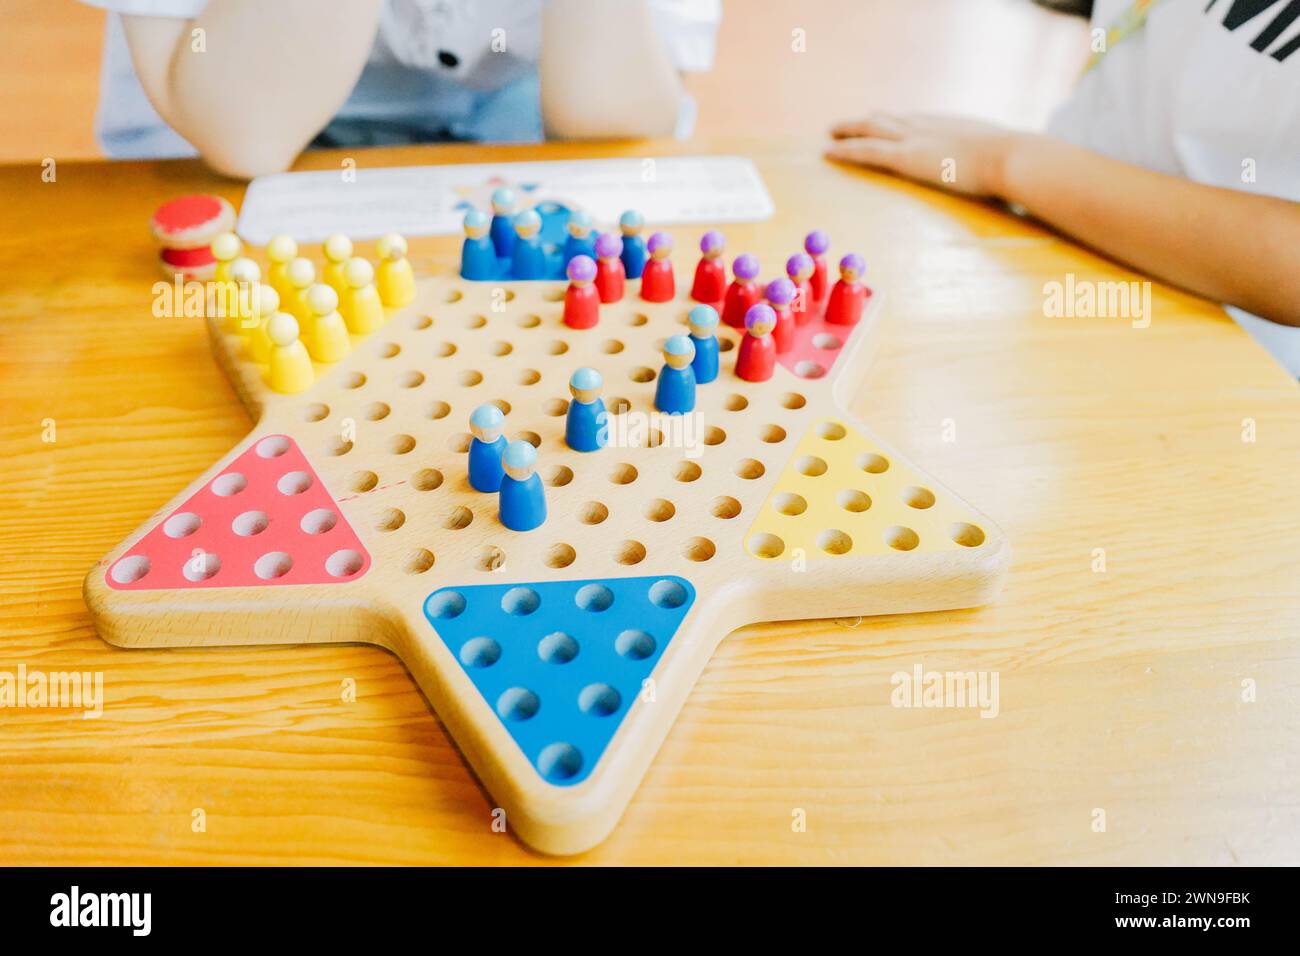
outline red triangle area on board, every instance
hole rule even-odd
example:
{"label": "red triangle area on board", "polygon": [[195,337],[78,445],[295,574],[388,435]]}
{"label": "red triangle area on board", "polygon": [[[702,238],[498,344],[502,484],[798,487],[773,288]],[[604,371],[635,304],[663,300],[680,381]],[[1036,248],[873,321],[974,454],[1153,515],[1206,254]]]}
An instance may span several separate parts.
{"label": "red triangle area on board", "polygon": [[[794,329],[791,348],[786,353],[778,353],[777,361],[799,377],[813,379],[822,377],[831,373],[848,338],[856,326],[831,323],[826,320],[824,304],[814,305],[807,321]],[[866,287],[864,309],[870,306],[872,294],[871,287]]]}
{"label": "red triangle area on board", "polygon": [[106,570],[107,583],[117,590],[146,590],[338,583],[359,579],[370,566],[370,556],[296,442],[286,435],[262,437],[145,536]]}

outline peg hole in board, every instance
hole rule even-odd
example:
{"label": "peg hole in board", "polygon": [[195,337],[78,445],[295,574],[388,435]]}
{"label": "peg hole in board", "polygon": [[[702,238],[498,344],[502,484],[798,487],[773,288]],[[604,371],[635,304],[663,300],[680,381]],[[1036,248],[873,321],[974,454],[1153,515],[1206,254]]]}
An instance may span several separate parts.
{"label": "peg hole in board", "polygon": [[[234,534],[240,537],[253,537],[265,531],[269,525],[269,518],[267,514],[259,510],[249,510],[238,515],[231,521],[231,529]],[[303,516],[304,523],[307,516]]]}
{"label": "peg hole in board", "polygon": [[901,496],[904,503],[909,507],[919,510],[925,510],[935,505],[935,495],[931,490],[922,486],[909,486],[902,491]]}
{"label": "peg hole in board", "polygon": [[416,472],[412,477],[411,484],[417,491],[432,491],[440,487],[444,481],[444,477],[441,471],[431,468],[426,468]]}
{"label": "peg hole in board", "polygon": [[790,492],[777,493],[773,500],[773,507],[781,514],[794,517],[803,514],[807,508],[807,500],[801,495]]}
{"label": "peg hole in board", "polygon": [[700,478],[702,471],[701,467],[694,461],[687,460],[683,460],[676,465],[674,471],[674,479],[680,482],[687,483],[692,482]]}
{"label": "peg hole in board", "polygon": [[[300,529],[305,533],[313,536],[327,533],[337,525],[338,515],[332,510],[325,508],[319,508],[306,513],[300,521]],[[248,512],[236,519],[236,522],[252,516],[253,520],[265,527],[266,516],[259,512]],[[244,534],[237,525],[235,529],[237,534]]]}
{"label": "peg hole in board", "polygon": [[892,526],[884,531],[884,539],[886,544],[893,549],[901,551],[911,551],[919,545],[919,537],[913,529],[903,526]]}
{"label": "peg hole in board", "polygon": [[547,550],[544,559],[546,566],[553,569],[561,569],[570,566],[576,558],[576,552],[573,547],[565,543],[556,543]]}
{"label": "peg hole in board", "polygon": [[609,477],[612,483],[620,485],[625,485],[630,484],[636,480],[638,476],[638,470],[632,465],[628,463],[618,463],[611,471]]}
{"label": "peg hole in board", "polygon": [[272,580],[282,577],[292,569],[293,564],[292,557],[287,553],[278,551],[264,554],[258,558],[254,565],[254,572],[256,576],[264,580]]}
{"label": "peg hole in board", "polygon": [[645,546],[641,542],[629,539],[621,542],[615,553],[615,559],[619,564],[627,566],[638,564],[645,559],[647,552]]}
{"label": "peg hole in board", "polygon": [[733,518],[740,514],[741,506],[738,500],[732,497],[723,495],[713,499],[710,505],[711,513],[716,517],[724,520]]}
{"label": "peg hole in board", "polygon": [[222,562],[218,555],[208,552],[202,552],[185,559],[182,572],[184,577],[191,582],[196,583],[212,578],[221,570]]}
{"label": "peg hole in board", "polygon": [[778,557],[785,551],[785,543],[779,536],[769,533],[761,532],[750,536],[747,542],[747,548],[754,556],[765,559],[773,559]]}
{"label": "peg hole in board", "polygon": [[871,498],[865,493],[856,489],[846,489],[838,493],[837,500],[840,506],[845,510],[852,513],[861,513],[869,509],[871,505]]}
{"label": "peg hole in board", "polygon": [[506,554],[500,547],[489,545],[479,549],[475,559],[475,566],[478,570],[489,573],[497,571],[504,567],[506,562]]}
{"label": "peg hole in board", "polygon": [[469,508],[462,506],[458,506],[448,513],[443,522],[444,529],[455,531],[466,529],[473,522],[473,513]]}
{"label": "peg hole in board", "polygon": [[702,562],[710,560],[716,553],[716,545],[710,539],[700,536],[689,538],[682,550],[683,557],[695,562]]}
{"label": "peg hole in board", "polygon": [[852,547],[852,539],[848,534],[837,529],[829,529],[818,533],[817,544],[819,548],[829,554],[836,555],[842,555],[848,553]]}
{"label": "peg hole in board", "polygon": [[165,535],[170,538],[177,539],[186,537],[198,531],[202,524],[202,520],[198,515],[191,512],[178,512],[170,517],[164,522],[163,529]]}
{"label": "peg hole in board", "polygon": [[368,492],[374,489],[378,483],[378,477],[374,472],[366,470],[363,470],[352,473],[349,477],[347,481],[348,486],[353,492],[360,493]]}
{"label": "peg hole in board", "polygon": [[333,553],[326,561],[326,571],[332,576],[338,578],[350,577],[360,571],[364,563],[364,559],[360,553],[352,549],[342,549]]}
{"label": "peg hole in board", "polygon": [[890,462],[886,458],[878,454],[871,452],[865,452],[857,460],[858,467],[863,471],[872,474],[881,474],[888,470]]}
{"label": "peg hole in board", "polygon": [[284,436],[270,436],[259,441],[255,447],[257,455],[264,459],[271,459],[282,456],[290,449],[290,440]]}
{"label": "peg hole in board", "polygon": [[681,606],[686,600],[688,596],[685,587],[677,581],[662,579],[652,584],[649,590],[649,597],[652,603],[663,609],[675,609]]}
{"label": "peg hole in board", "polygon": [[818,456],[812,455],[800,456],[796,463],[796,470],[801,474],[808,477],[819,477],[823,475],[827,472],[828,468],[827,462]]}
{"label": "peg hole in board", "polygon": [[126,585],[134,583],[144,578],[151,569],[151,563],[148,557],[144,555],[129,555],[118,560],[113,566],[110,575],[115,583]]}
{"label": "peg hole in board", "polygon": [[581,771],[583,760],[581,752],[574,746],[566,742],[557,742],[548,745],[540,753],[538,759],[538,769],[546,779],[552,782],[561,782],[571,779]]}
{"label": "peg hole in board", "polygon": [[478,669],[493,666],[499,659],[502,653],[499,643],[489,637],[479,636],[469,639],[462,647],[458,656],[461,662],[465,667]]}
{"label": "peg hole in board", "polygon": [[405,562],[405,569],[407,573],[416,574],[424,573],[433,567],[435,560],[434,554],[430,550],[423,548],[412,550],[408,555]]}
{"label": "peg hole in board", "polygon": [[673,518],[677,512],[675,506],[671,501],[661,498],[651,499],[644,511],[645,517],[652,522],[664,522]]}
{"label": "peg hole in board", "polygon": [[819,424],[817,428],[817,433],[820,438],[827,441],[838,441],[844,438],[847,433],[843,425],[833,421],[826,421]]}

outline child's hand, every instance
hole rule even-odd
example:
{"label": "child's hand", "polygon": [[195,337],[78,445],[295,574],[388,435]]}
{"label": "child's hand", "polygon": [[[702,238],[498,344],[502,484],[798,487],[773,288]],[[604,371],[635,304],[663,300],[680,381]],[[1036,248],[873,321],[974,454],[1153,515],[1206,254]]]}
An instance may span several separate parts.
{"label": "child's hand", "polygon": [[1003,169],[1016,133],[993,124],[957,117],[926,115],[897,116],[886,114],[875,114],[865,120],[838,124],[831,130],[835,141],[824,154],[832,160],[884,170],[969,196],[999,196],[1003,194]]}

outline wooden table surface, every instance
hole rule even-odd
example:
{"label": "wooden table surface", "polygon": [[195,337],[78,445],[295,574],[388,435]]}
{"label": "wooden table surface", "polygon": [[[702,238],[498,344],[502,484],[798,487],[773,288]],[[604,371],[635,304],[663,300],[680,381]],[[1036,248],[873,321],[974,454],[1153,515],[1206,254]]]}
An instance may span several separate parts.
{"label": "wooden table surface", "polygon": [[[802,621],[748,628],[723,641],[613,836],[579,862],[659,864],[1300,863],[1300,395],[1295,384],[1215,306],[1156,285],[1149,328],[1122,319],[1046,317],[1044,282],[1138,278],[1113,264],[996,209],[822,163],[813,145],[731,140],[690,144],[407,149],[361,153],[360,165],[656,154],[671,151],[745,152],[757,161],[779,208],[774,221],[727,229],[731,251],[752,248],[773,263],[815,225],[862,253],[889,301],[876,363],[851,408],[893,444],[999,523],[1012,543],[1013,563],[1001,601],[984,609],[879,619]],[[120,650],[97,638],[80,594],[87,568],[242,437],[251,424],[210,357],[201,320],[151,317],[155,253],[146,220],[161,200],[188,190],[218,191],[237,201],[243,189],[190,162],[61,164],[51,184],[36,166],[0,167],[6,225],[0,245],[0,670],[102,671],[103,718],[57,709],[0,709],[0,864],[132,864],[533,863],[547,860],[491,828],[492,805],[399,661],[371,646]],[[891,707],[891,676],[916,667],[997,673],[1001,712]],[[451,266],[456,239],[414,240],[413,259],[422,271]],[[313,154],[302,166],[337,169],[338,155]],[[357,681],[356,702],[340,700],[345,678]]]}

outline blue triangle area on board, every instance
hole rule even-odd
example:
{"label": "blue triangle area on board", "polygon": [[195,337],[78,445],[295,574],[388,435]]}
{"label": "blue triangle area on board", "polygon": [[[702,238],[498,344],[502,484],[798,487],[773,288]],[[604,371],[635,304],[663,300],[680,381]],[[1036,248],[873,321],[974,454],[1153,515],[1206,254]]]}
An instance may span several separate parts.
{"label": "blue triangle area on board", "polygon": [[449,587],[432,592],[424,602],[425,616],[539,774],[553,785],[573,785],[589,777],[696,598],[692,583],[675,575],[568,581]]}

